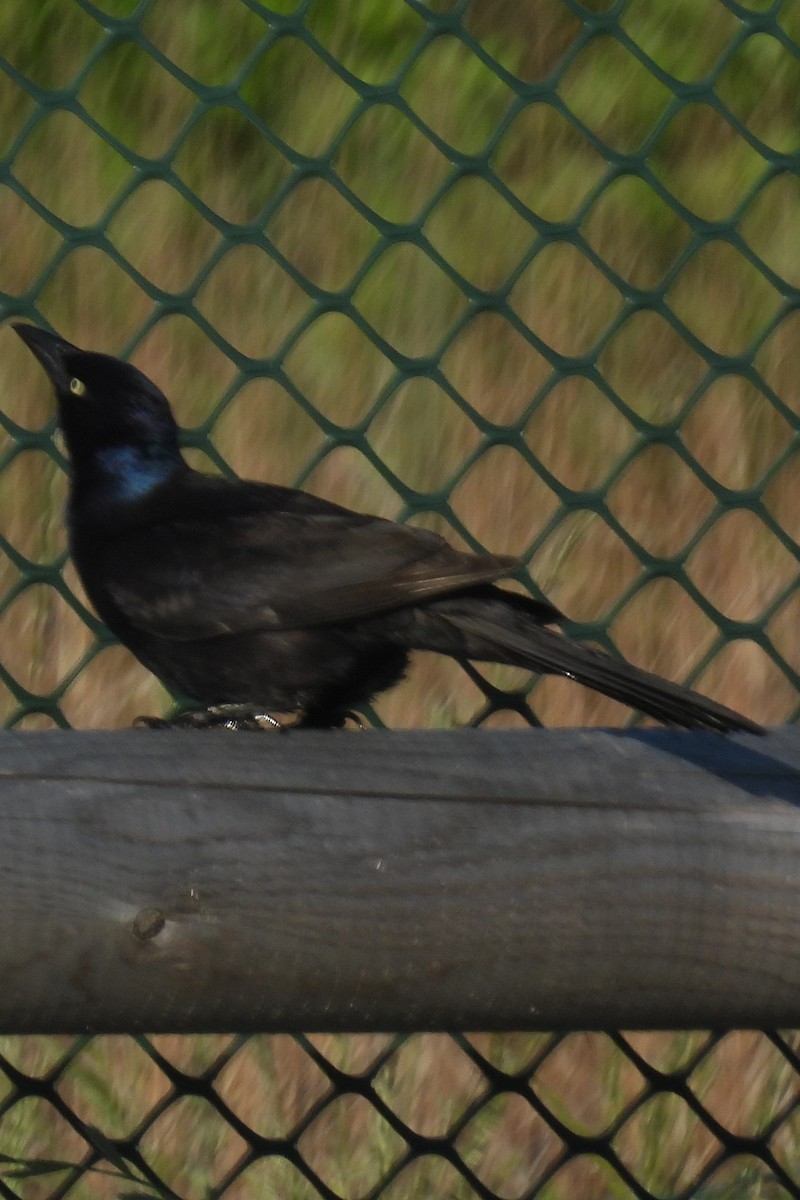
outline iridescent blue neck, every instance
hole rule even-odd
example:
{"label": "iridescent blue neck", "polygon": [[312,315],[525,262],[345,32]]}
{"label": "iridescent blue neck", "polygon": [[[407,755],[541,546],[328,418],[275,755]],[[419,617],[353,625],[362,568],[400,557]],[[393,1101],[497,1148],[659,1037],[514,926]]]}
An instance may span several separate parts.
{"label": "iridescent blue neck", "polygon": [[95,462],[107,496],[116,500],[131,501],[141,498],[172,475],[174,471],[184,465],[172,455],[147,454],[137,446],[123,445],[107,448],[96,452]]}

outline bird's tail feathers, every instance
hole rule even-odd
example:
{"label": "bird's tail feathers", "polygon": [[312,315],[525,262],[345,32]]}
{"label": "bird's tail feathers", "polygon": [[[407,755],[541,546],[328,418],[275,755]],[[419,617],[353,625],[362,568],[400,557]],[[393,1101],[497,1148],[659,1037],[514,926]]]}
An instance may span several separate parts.
{"label": "bird's tail feathers", "polygon": [[740,731],[763,733],[763,728],[732,710],[687,688],[572,640],[563,634],[528,621],[523,625],[520,613],[514,613],[510,621],[500,624],[494,612],[485,616],[461,611],[447,614],[446,620],[457,628],[464,640],[467,658],[506,663],[539,672],[567,676],[611,698],[622,702],[668,725],[725,732]]}

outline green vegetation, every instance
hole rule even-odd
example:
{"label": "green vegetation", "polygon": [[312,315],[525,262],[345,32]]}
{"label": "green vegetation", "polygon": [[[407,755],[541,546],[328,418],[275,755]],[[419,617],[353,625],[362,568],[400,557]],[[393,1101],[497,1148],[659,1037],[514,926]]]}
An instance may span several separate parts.
{"label": "green vegetation", "polygon": [[[476,1194],[461,1171],[470,1172],[499,1199],[524,1195],[539,1182],[546,1200],[632,1198],[612,1159],[566,1145],[558,1129],[599,1140],[647,1193],[665,1198],[692,1195],[698,1200],[738,1200],[745,1195],[780,1200],[786,1194],[754,1154],[725,1157],[713,1123],[745,1139],[765,1136],[779,1166],[795,1181],[800,1148],[793,1110],[796,1034],[784,1041],[786,1054],[764,1034],[743,1032],[725,1035],[693,1034],[448,1035],[267,1037],[2,1038],[0,1062],[38,1082],[41,1096],[18,1097],[7,1085],[0,1096],[0,1177],[26,1200],[65,1194],[84,1200],[116,1196],[203,1200],[319,1200],[314,1178],[343,1198],[379,1194],[383,1200],[471,1200]],[[407,1140],[362,1093],[366,1077],[370,1096],[415,1136],[452,1142],[455,1161],[435,1153],[410,1154]],[[248,1161],[246,1132],[273,1140],[274,1151]],[[673,1091],[649,1091],[644,1072],[654,1070],[675,1087]],[[340,1072],[350,1088],[332,1089],[327,1071]],[[69,1106],[72,1122],[56,1112],[49,1095]],[[178,1074],[188,1095],[172,1088],[166,1072]],[[210,1083],[216,1098],[213,1105],[201,1095]],[[500,1072],[499,1083],[491,1084],[483,1070]],[[679,1093],[687,1086],[695,1105]]]}
{"label": "green vegetation", "polygon": [[[792,305],[800,274],[795,222],[799,187],[789,158],[800,142],[795,10],[780,4],[770,28],[751,32],[718,0],[628,0],[609,27],[607,5],[544,0],[527,10],[505,0],[434,4],[368,0],[343,8],[320,1],[263,6],[243,0],[188,0],[181,7],[119,0],[92,9],[76,0],[11,1],[0,13],[2,139],[9,165],[0,185],[0,215],[15,234],[0,267],[6,315],[45,320],[78,343],[130,355],[169,392],[198,463],[308,487],[355,506],[435,527],[457,541],[520,554],[537,585],[600,642],[673,677],[687,679],[769,722],[797,714],[796,519],[790,497],[797,474]],[[2,354],[5,442],[0,473],[2,532],[11,547],[0,568],[5,678],[0,709],[12,724],[120,724],[169,700],[142,670],[86,630],[78,583],[63,561],[62,466],[52,446],[45,383],[9,338]],[[487,715],[480,687],[458,670],[427,662],[377,707],[387,724],[461,724]],[[549,679],[534,689],[535,710],[547,724],[615,723],[627,717],[618,705]],[[489,672],[491,678],[527,688],[527,678]]]}
{"label": "green vegetation", "polygon": [[[0,318],[44,320],[81,345],[130,356],[171,395],[196,464],[308,487],[340,502],[434,528],[460,543],[520,554],[537,585],[596,641],[673,678],[686,680],[766,723],[797,718],[800,677],[798,568],[798,236],[798,5],[767,0],[534,0],[362,0],[346,5],[323,0],[5,0],[0,10],[0,215],[6,235],[0,266]],[[64,469],[44,378],[11,333],[0,332],[0,718],[17,726],[117,726],[170,705],[162,688],[97,628],[64,551]],[[142,1047],[101,1039],[82,1048],[57,1087],[99,1137],[127,1137],[164,1094],[164,1079]],[[602,1132],[636,1096],[642,1077],[606,1038],[557,1045],[535,1073],[536,1094],[573,1128]],[[560,1142],[528,1104],[511,1094],[494,1097],[458,1135],[458,1154],[487,1186],[516,1197],[558,1160]],[[229,1105],[268,1136],[288,1136],[320,1076],[293,1039],[252,1039],[221,1073],[216,1085]],[[681,1099],[656,1095],[623,1122],[613,1146],[644,1188],[673,1196],[712,1161],[716,1143]],[[723,1125],[755,1135],[790,1091],[785,1059],[737,1034],[696,1065],[688,1082]],[[0,1173],[22,1197],[50,1196],[90,1150],[41,1100],[16,1101],[9,1083],[0,1120]],[[421,1039],[382,1068],[375,1089],[407,1122],[435,1132],[456,1095],[466,1104],[481,1085],[454,1041]],[[397,1160],[397,1136],[352,1098],[301,1137],[303,1153],[332,1189],[362,1195]],[[180,1193],[200,1197],[216,1186],[243,1148],[217,1118],[187,1101],[145,1135],[143,1153]],[[450,663],[421,659],[410,679],[379,703],[376,717],[391,725],[459,725],[487,715],[479,678]],[[532,692],[536,713],[548,724],[619,724],[626,712],[564,680],[544,679]],[[558,1169],[540,1196],[630,1196],[608,1164],[583,1154]],[[309,1183],[285,1158],[255,1163],[226,1196],[313,1197]],[[429,1155],[408,1166],[386,1196],[471,1196],[454,1167]],[[715,1171],[698,1196],[777,1195],[760,1163],[750,1158]],[[118,1194],[140,1176],[94,1141],[100,1174],[74,1187],[71,1198]],[[523,1071],[542,1039],[479,1038],[481,1051],[508,1071]],[[661,1070],[681,1070],[696,1042],[631,1038]],[[784,1122],[771,1140],[778,1162],[797,1172],[796,1129]],[[320,1039],[328,1055],[368,1057],[374,1039]],[[497,669],[484,674],[510,688],[528,689],[527,676]],[[48,1042],[5,1043],[6,1056],[45,1054]],[[186,1042],[159,1042],[188,1072]],[[40,1173],[14,1177],[14,1162],[34,1158]],[[489,723],[518,723],[515,713],[495,712]]]}

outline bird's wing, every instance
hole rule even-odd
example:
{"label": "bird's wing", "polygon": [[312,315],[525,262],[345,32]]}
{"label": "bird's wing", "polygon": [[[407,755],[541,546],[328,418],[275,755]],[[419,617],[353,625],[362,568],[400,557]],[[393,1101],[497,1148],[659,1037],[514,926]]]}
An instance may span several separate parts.
{"label": "bird's wing", "polygon": [[385,611],[502,577],[517,566],[514,558],[458,552],[433,533],[320,505],[316,512],[273,511],[166,522],[128,531],[123,537],[112,539],[103,554],[103,573],[108,596],[134,626],[160,636],[186,641],[261,628],[286,629],[338,622]]}

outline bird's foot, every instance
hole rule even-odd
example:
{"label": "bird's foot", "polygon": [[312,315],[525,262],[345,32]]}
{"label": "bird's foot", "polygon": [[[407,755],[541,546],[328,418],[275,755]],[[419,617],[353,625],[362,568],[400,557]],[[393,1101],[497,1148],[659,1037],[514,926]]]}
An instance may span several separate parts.
{"label": "bird's foot", "polygon": [[137,717],[133,722],[134,728],[163,729],[173,728],[196,729],[220,728],[235,731],[261,731],[271,728],[283,733],[289,728],[270,714],[253,705],[222,704],[210,706],[204,709],[182,713],[175,717],[168,719],[146,716]]}

